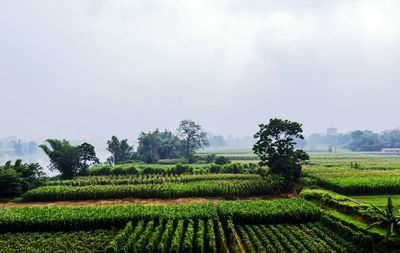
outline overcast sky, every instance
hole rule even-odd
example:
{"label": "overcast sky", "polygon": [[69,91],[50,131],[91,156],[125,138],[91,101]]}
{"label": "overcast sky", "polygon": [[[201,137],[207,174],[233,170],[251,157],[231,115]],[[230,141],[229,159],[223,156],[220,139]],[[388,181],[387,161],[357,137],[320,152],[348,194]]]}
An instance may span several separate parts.
{"label": "overcast sky", "polygon": [[154,1],[112,0],[11,0],[0,0],[0,137],[16,135],[22,138],[40,139],[49,137],[56,138],[104,140],[114,134],[134,140],[139,132],[161,128],[176,129],[180,119],[191,119],[198,122],[210,132],[242,136],[251,135],[257,130],[257,125],[274,116],[302,122],[306,133],[321,132],[333,125],[343,132],[356,129],[372,129],[378,131],[400,126],[400,0],[323,1],[211,0],[207,1],[189,0]]}

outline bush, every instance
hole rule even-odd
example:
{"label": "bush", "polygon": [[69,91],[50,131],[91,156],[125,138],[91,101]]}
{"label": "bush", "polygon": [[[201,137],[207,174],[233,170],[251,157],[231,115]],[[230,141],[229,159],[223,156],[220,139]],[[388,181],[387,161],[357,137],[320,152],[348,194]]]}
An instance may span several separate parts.
{"label": "bush", "polygon": [[220,173],[222,168],[222,166],[220,165],[214,164],[210,164],[209,171],[211,173]]}
{"label": "bush", "polygon": [[220,165],[224,165],[230,163],[231,161],[227,158],[223,156],[219,156],[215,158],[214,163]]}
{"label": "bush", "polygon": [[193,167],[192,169],[189,165],[180,164],[176,164],[175,167],[172,168],[171,171],[172,174],[181,174],[188,173],[193,171]]}
{"label": "bush", "polygon": [[226,164],[222,166],[222,172],[225,173],[243,173],[243,169],[244,169],[242,164],[238,163],[229,163],[231,164]]}
{"label": "bush", "polygon": [[114,175],[122,175],[126,174],[126,171],[122,165],[117,165],[113,167],[111,171],[111,174]]}

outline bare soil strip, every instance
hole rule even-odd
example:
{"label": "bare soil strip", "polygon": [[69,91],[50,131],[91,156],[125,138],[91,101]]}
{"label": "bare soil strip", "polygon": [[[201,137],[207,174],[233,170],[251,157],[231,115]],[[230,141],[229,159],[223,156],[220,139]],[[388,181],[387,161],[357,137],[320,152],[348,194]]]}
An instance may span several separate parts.
{"label": "bare soil strip", "polygon": [[14,202],[0,203],[0,207],[13,207],[36,206],[82,206],[93,205],[97,206],[116,205],[139,204],[163,205],[172,204],[197,203],[204,203],[208,202],[213,203],[224,200],[253,200],[270,199],[285,198],[294,197],[297,195],[292,193],[290,194],[266,195],[259,196],[243,197],[238,197],[234,196],[230,197],[216,197],[194,198],[181,198],[167,199],[153,198],[149,199],[129,198],[121,199],[99,200],[72,201],[43,202]]}

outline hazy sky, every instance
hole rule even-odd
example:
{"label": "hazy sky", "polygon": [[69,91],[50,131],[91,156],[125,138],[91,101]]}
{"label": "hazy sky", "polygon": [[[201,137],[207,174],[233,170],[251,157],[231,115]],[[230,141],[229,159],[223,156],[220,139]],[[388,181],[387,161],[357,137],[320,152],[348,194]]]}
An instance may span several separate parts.
{"label": "hazy sky", "polygon": [[76,139],[105,139],[114,134],[132,139],[142,130],[152,130],[157,127],[175,130],[180,120],[191,119],[200,123],[206,129],[215,133],[239,135],[252,135],[257,129],[257,124],[276,116],[302,122],[306,133],[321,132],[333,124],[342,132],[357,129],[389,130],[400,125],[399,111],[400,101],[400,1],[368,0],[323,1],[211,0],[131,1],[125,0],[11,0],[0,0],[0,105],[1,111],[0,136],[16,135],[20,137],[37,139],[50,137]]}

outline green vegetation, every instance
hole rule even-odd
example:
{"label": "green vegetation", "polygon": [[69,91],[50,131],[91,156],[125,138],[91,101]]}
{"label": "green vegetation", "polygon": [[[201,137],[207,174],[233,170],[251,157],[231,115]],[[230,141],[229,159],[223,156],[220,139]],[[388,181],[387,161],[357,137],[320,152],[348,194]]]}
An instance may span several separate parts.
{"label": "green vegetation", "polygon": [[393,194],[400,193],[400,170],[364,170],[341,167],[332,168],[321,166],[308,166],[304,171],[306,176],[316,179],[316,184],[320,186],[343,194],[350,195],[386,194]]}
{"label": "green vegetation", "polygon": [[107,141],[107,151],[108,151],[112,154],[107,160],[108,163],[114,165],[129,161],[134,159],[135,157],[134,147],[129,145],[128,140],[124,139],[120,141],[117,136],[113,136],[112,135],[111,140]]}
{"label": "green vegetation", "polygon": [[[373,205],[383,210],[386,208],[388,195],[353,195],[349,197],[359,202],[361,202],[365,204]],[[394,212],[398,214],[400,214],[400,195],[389,195],[392,199],[394,207]]]}
{"label": "green vegetation", "polygon": [[0,248],[2,253],[29,252],[41,252],[45,253],[62,252],[85,252],[89,253],[94,252],[104,252],[104,248],[106,247],[116,234],[117,230],[102,230],[84,231],[62,232],[35,232],[13,233],[0,233]]}
{"label": "green vegetation", "polygon": [[282,179],[270,176],[263,179],[247,180],[206,180],[197,182],[195,181],[184,183],[178,183],[170,182],[155,184],[121,185],[99,185],[77,186],[44,186],[29,191],[22,196],[24,201],[53,201],[76,200],[111,199],[126,198],[130,197],[135,198],[171,198],[194,197],[210,197],[233,196],[247,196],[271,194],[278,191],[282,185]]}
{"label": "green vegetation", "polygon": [[209,144],[208,141],[206,132],[204,132],[203,128],[198,124],[190,120],[184,120],[180,122],[178,129],[178,135],[181,139],[182,145],[181,149],[182,155],[187,161],[189,163],[194,163],[195,159],[194,155],[195,151]]}
{"label": "green vegetation", "polygon": [[183,219],[194,218],[203,219],[216,218],[227,219],[231,217],[239,223],[250,223],[259,221],[268,222],[303,222],[314,221],[318,219],[321,213],[319,208],[312,203],[301,199],[284,199],[280,200],[238,201],[222,201],[217,204],[188,204],[166,205],[121,205],[99,206],[70,206],[58,207],[44,206],[22,207],[0,207],[0,231],[25,231],[30,230],[37,231],[60,230],[72,230],[82,228],[89,229],[119,227],[124,227],[130,220],[149,219],[155,218],[162,219]]}
{"label": "green vegetation", "polygon": [[310,159],[307,153],[300,149],[295,149],[295,139],[303,139],[301,124],[295,122],[291,122],[287,120],[271,119],[268,124],[260,124],[260,130],[253,136],[258,139],[252,150],[259,156],[262,165],[267,165],[270,169],[271,173],[280,175],[284,177],[287,189],[290,189],[291,185],[299,179],[301,174],[301,167],[300,162]]}
{"label": "green vegetation", "polygon": [[105,164],[94,166],[89,170],[89,174],[94,176],[103,175],[135,175],[142,174],[140,175],[161,174],[189,174],[193,173],[197,174],[214,173],[256,173],[256,165],[252,163],[232,163],[221,165],[210,163],[212,164],[176,164],[172,165],[154,164],[132,163],[126,163],[128,164],[123,164],[112,166]]}
{"label": "green vegetation", "polygon": [[128,185],[151,184],[160,184],[168,182],[180,183],[184,183],[204,181],[225,180],[257,180],[261,179],[261,176],[257,174],[183,174],[177,175],[171,174],[167,175],[159,174],[152,174],[148,175],[124,176],[100,176],[78,177],[72,180],[55,180],[47,181],[44,185],[51,186],[76,186],[99,185]]}
{"label": "green vegetation", "polygon": [[65,140],[49,139],[45,141],[50,145],[48,146],[44,144],[39,146],[48,156],[50,160],[51,164],[50,169],[58,171],[63,179],[71,179],[75,176],[88,174],[87,173],[89,166],[100,162],[96,156],[94,147],[86,142],[80,145],[74,146]]}
{"label": "green vegetation", "polygon": [[21,160],[17,160],[13,165],[9,160],[4,166],[0,166],[0,198],[9,198],[18,196],[23,193],[42,184],[44,174],[40,165],[35,163],[27,164],[23,164]]}

